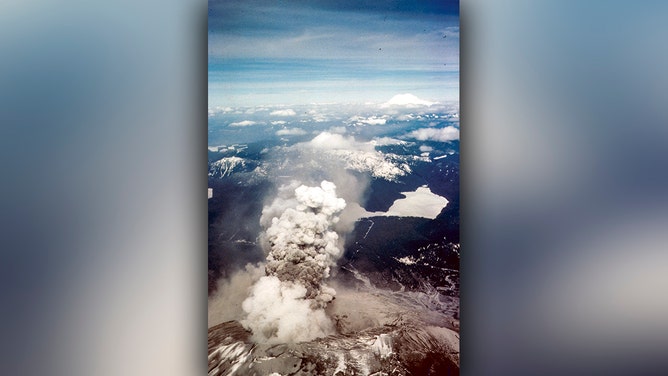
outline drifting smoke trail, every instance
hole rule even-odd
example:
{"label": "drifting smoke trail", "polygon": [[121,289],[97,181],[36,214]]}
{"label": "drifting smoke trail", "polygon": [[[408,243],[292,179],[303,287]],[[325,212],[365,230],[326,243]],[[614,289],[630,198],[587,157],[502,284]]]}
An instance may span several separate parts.
{"label": "drifting smoke trail", "polygon": [[269,206],[264,209],[261,221],[266,229],[264,241],[268,251],[267,262],[265,269],[266,274],[252,287],[250,295],[241,305],[248,317],[240,322],[248,329],[252,330],[256,342],[279,343],[307,341],[334,333],[334,326],[323,310],[334,297],[335,290],[323,284],[330,274],[330,268],[342,254],[341,242],[333,227],[339,220],[338,214],[346,207],[345,200],[337,197],[334,184],[324,180],[319,187],[294,186],[283,189],[282,194]]}

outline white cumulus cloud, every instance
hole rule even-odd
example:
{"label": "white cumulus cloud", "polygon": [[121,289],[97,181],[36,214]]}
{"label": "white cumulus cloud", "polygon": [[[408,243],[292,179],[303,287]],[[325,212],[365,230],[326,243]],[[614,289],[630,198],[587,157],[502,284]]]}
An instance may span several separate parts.
{"label": "white cumulus cloud", "polygon": [[307,133],[307,132],[302,129],[298,128],[286,128],[284,129],[278,130],[275,134],[279,136],[292,135],[303,135]]}
{"label": "white cumulus cloud", "polygon": [[229,126],[234,127],[240,127],[251,126],[257,124],[255,121],[245,120],[243,121],[230,123]]}
{"label": "white cumulus cloud", "polygon": [[295,116],[296,114],[296,112],[294,110],[290,109],[286,109],[282,110],[276,110],[271,112],[270,115],[275,116]]}
{"label": "white cumulus cloud", "polygon": [[328,149],[355,150],[373,151],[373,146],[357,142],[353,137],[345,137],[341,135],[327,132],[322,132],[307,144],[313,148]]}
{"label": "white cumulus cloud", "polygon": [[215,116],[222,113],[228,113],[234,111],[234,109],[230,107],[226,107],[217,106],[213,107],[209,107],[208,110],[208,116],[211,117]]}
{"label": "white cumulus cloud", "polygon": [[335,127],[331,127],[329,130],[329,132],[333,133],[337,133],[341,134],[346,133],[346,127],[344,126],[337,126]]}
{"label": "white cumulus cloud", "polygon": [[439,141],[443,142],[455,140],[459,140],[459,136],[460,132],[458,128],[451,126],[443,128],[424,128],[418,129],[407,134],[406,137],[412,138],[423,141],[429,140],[434,141]]}

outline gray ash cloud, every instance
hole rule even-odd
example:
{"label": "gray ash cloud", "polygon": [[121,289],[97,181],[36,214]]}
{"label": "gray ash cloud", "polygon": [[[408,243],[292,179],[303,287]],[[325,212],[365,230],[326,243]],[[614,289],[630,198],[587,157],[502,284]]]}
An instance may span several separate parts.
{"label": "gray ash cloud", "polygon": [[267,229],[262,236],[262,243],[268,253],[265,267],[266,275],[259,279],[251,289],[250,296],[241,304],[246,315],[241,322],[245,327],[253,332],[253,339],[258,342],[269,343],[278,343],[306,341],[334,333],[335,327],[323,309],[333,300],[336,292],[324,282],[330,275],[330,269],[341,255],[343,241],[335,229],[340,214],[347,204],[336,195],[336,185],[328,181],[322,181],[319,187],[293,184],[283,187],[273,202],[264,209],[261,222]]}

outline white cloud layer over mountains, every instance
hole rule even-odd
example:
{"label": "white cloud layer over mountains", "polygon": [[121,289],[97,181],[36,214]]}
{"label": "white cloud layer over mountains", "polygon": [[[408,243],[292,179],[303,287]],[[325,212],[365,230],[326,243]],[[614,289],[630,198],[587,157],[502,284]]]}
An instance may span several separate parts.
{"label": "white cloud layer over mountains", "polygon": [[353,137],[345,137],[339,134],[326,132],[322,132],[311,141],[302,145],[308,148],[318,149],[326,155],[344,163],[346,169],[362,172],[367,172],[376,178],[382,178],[388,180],[392,180],[411,172],[410,166],[406,163],[392,160],[395,155],[389,153],[385,154],[375,150],[374,143],[365,143],[356,141]]}

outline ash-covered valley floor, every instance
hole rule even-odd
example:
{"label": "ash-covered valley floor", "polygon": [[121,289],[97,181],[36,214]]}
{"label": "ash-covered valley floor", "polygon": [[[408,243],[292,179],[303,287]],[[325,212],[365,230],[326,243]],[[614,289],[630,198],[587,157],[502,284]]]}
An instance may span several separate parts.
{"label": "ash-covered valley floor", "polygon": [[[459,158],[458,119],[449,107],[425,107],[417,109],[409,106],[387,115],[378,115],[371,112],[337,117],[324,109],[302,111],[295,109],[295,117],[275,122],[275,137],[267,138],[269,126],[262,126],[260,135],[248,127],[226,126],[225,113],[215,119],[209,149],[209,186],[212,192],[209,202],[209,375],[459,375]],[[248,307],[243,306],[268,264],[276,263],[268,254],[278,254],[277,242],[266,240],[270,220],[262,224],[260,219],[284,189],[296,181],[315,190],[323,180],[336,184],[336,196],[346,200],[345,209],[328,211],[321,208],[304,210],[290,196],[279,204],[304,211],[298,215],[325,214],[331,223],[322,233],[337,233],[336,249],[326,256],[326,269],[306,295],[313,311],[326,316],[325,334],[306,341],[259,341],[248,325]],[[244,124],[243,111],[236,111],[227,124]],[[303,121],[305,116],[320,116],[327,121]],[[235,143],[225,144],[218,141],[230,135]],[[458,137],[443,137],[455,129]],[[254,124],[263,123],[260,118],[252,118]],[[267,118],[263,124],[274,124]]]}

